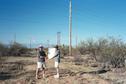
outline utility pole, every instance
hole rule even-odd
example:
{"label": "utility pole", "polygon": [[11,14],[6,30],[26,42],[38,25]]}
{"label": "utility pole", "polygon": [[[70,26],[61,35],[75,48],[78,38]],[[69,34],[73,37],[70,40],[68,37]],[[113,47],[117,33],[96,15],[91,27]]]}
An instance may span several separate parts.
{"label": "utility pole", "polygon": [[60,42],[61,38],[61,32],[57,32],[57,45],[60,46],[61,44],[60,45],[61,40]]}
{"label": "utility pole", "polygon": [[69,0],[69,56],[72,56],[72,0]]}

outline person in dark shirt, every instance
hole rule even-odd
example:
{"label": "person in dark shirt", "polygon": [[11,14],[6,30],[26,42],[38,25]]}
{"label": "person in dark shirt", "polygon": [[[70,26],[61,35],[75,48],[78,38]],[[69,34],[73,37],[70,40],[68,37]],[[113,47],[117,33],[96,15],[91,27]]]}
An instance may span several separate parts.
{"label": "person in dark shirt", "polygon": [[46,65],[45,61],[46,57],[45,51],[43,50],[43,46],[40,46],[38,51],[37,54],[37,66],[36,75],[36,79],[38,79],[39,74],[40,70],[43,74],[43,79],[45,77],[45,73]]}

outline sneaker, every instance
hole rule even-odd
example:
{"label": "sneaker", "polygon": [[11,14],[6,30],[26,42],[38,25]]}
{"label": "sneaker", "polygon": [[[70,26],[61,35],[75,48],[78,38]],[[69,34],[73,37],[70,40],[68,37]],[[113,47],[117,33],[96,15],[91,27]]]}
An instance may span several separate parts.
{"label": "sneaker", "polygon": [[45,78],[45,74],[43,74],[43,78]]}
{"label": "sneaker", "polygon": [[54,74],[54,78],[58,79],[59,78],[59,74],[55,75]]}
{"label": "sneaker", "polygon": [[37,75],[36,78],[37,79],[39,79]]}

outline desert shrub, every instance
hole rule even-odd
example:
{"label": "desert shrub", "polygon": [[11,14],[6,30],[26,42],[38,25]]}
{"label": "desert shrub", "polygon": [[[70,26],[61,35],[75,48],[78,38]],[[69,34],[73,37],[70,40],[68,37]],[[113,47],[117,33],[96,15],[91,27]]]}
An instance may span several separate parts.
{"label": "desert shrub", "polygon": [[0,56],[3,56],[8,55],[8,49],[7,45],[6,45],[2,43],[0,43]]}
{"label": "desert shrub", "polygon": [[65,56],[69,54],[69,46],[65,45],[63,45],[60,47],[62,56]]}
{"label": "desert shrub", "polygon": [[82,54],[86,54],[84,53],[88,51],[89,55],[90,53],[92,57],[97,61],[105,63],[107,62],[108,63],[109,61],[109,65],[110,64],[114,67],[120,67],[124,66],[125,62],[123,61],[125,61],[126,51],[126,45],[121,39],[117,39],[113,37],[109,37],[105,38],[101,38],[95,41],[96,40],[90,39],[86,41],[82,41],[79,45],[79,50],[81,53]]}
{"label": "desert shrub", "polygon": [[81,41],[81,42],[78,47],[79,52],[83,55],[86,54],[92,54],[93,57],[97,60],[95,56],[96,56],[97,52],[96,54],[98,47],[96,43],[93,39],[89,39],[86,41]]}
{"label": "desert shrub", "polygon": [[9,51],[9,55],[16,56],[20,56],[22,54],[26,54],[28,52],[28,48],[21,44],[16,42],[15,42],[11,44],[10,43]]}
{"label": "desert shrub", "polygon": [[86,55],[86,51],[89,51],[87,49],[87,45],[85,41],[82,41],[79,45],[78,49],[80,52],[80,53],[84,55],[85,53]]}

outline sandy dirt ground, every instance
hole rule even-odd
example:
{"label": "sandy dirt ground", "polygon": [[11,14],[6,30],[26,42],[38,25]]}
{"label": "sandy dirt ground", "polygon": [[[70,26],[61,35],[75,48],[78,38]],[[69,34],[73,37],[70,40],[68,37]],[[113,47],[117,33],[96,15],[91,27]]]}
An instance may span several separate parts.
{"label": "sandy dirt ground", "polygon": [[[60,68],[60,77],[59,79],[55,79],[54,76],[56,73],[56,71],[54,67],[54,60],[48,60],[46,61],[47,65],[46,75],[45,78],[41,78],[37,80],[35,79],[36,63],[36,57],[14,57],[10,56],[12,57],[8,57],[5,61],[1,62],[0,69],[0,84],[126,84],[126,73],[124,70],[120,72],[118,71],[101,71],[100,72],[99,67],[95,67],[89,66],[88,62],[81,65],[74,65],[76,64],[72,61],[73,59],[69,57],[61,59]],[[84,59],[87,60],[86,56]]]}

